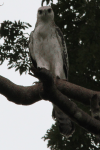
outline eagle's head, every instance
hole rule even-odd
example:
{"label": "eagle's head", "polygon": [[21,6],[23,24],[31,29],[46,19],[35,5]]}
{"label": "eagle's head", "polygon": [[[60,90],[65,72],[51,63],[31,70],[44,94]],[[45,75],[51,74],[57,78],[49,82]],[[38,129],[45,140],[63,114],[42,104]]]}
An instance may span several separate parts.
{"label": "eagle's head", "polygon": [[51,7],[49,6],[42,6],[44,7],[40,7],[38,10],[37,15],[37,20],[40,20],[45,22],[48,21],[46,22],[54,20],[54,13]]}

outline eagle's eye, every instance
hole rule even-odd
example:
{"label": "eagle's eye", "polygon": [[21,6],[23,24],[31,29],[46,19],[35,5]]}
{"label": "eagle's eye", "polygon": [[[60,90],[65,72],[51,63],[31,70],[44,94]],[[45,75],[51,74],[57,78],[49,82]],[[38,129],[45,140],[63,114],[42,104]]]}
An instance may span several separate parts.
{"label": "eagle's eye", "polygon": [[51,8],[50,9],[49,7],[48,12],[51,13]]}
{"label": "eagle's eye", "polygon": [[42,14],[42,10],[38,10],[38,13],[41,14]]}

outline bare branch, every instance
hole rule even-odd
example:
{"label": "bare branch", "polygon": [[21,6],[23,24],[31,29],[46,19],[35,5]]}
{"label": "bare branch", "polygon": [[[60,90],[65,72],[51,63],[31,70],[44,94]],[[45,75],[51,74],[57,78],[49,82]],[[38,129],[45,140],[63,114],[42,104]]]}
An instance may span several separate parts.
{"label": "bare branch", "polygon": [[[97,135],[100,135],[100,121],[97,120],[93,118],[79,108],[77,106],[74,102],[71,101],[57,89],[57,87],[55,86],[53,78],[49,71],[48,71],[45,69],[39,69],[41,70],[37,70],[37,73],[36,71],[35,76],[39,78],[43,83],[43,91],[42,89],[41,95],[43,98],[44,99],[48,99],[57,106],[66,114],[72,119],[72,121],[76,122],[79,125],[90,132],[91,132]],[[49,84],[49,86],[46,85]]]}
{"label": "bare branch", "polygon": [[[82,103],[90,105],[90,101],[96,102],[94,103],[98,105],[99,97],[99,92],[97,92],[83,88],[81,87],[60,79],[56,79],[54,80],[51,73],[47,70],[38,68],[40,69],[38,69],[34,71],[34,75],[42,81],[42,83],[39,83],[33,86],[30,86],[26,87],[17,85],[13,83],[7,79],[1,76],[0,77],[0,93],[7,97],[8,99],[9,100],[17,104],[28,105],[32,104],[42,99],[48,100],[55,104],[56,105],[75,122],[87,130],[97,135],[100,135],[100,121],[97,120],[93,118],[79,108],[78,108],[76,104],[68,99],[66,95],[68,95],[70,98],[81,99]],[[98,96],[98,100],[95,100],[94,95],[95,94]],[[95,108],[93,107],[92,107],[93,109]]]}
{"label": "bare branch", "polygon": [[64,80],[56,80],[56,85],[59,90],[60,91],[65,95],[70,98],[75,100],[86,105],[90,105],[90,101],[93,96],[93,95],[97,94],[98,96],[99,102],[100,100],[100,92],[99,91],[95,91],[88,89],[85,88],[74,84]]}
{"label": "bare branch", "polygon": [[41,100],[40,96],[39,95],[39,90],[41,87],[42,83],[40,84],[39,84],[32,86],[25,86],[27,87],[17,85],[13,83],[9,80],[1,76],[0,77],[0,93],[5,96],[8,100],[13,102],[17,104],[28,105],[35,103],[37,101]]}

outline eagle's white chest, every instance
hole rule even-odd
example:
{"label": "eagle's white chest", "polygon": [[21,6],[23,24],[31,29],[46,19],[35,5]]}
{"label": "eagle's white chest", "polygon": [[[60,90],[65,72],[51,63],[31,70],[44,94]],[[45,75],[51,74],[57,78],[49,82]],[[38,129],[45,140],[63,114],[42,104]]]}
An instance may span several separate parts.
{"label": "eagle's white chest", "polygon": [[61,46],[59,42],[55,32],[55,28],[54,28],[49,25],[42,25],[38,26],[35,30],[34,35],[33,39],[34,37],[34,53],[35,59],[37,63],[38,68],[39,67],[43,67],[49,70],[51,70],[51,71],[53,74],[62,78],[66,78],[65,77],[63,69],[63,60],[61,52]]}

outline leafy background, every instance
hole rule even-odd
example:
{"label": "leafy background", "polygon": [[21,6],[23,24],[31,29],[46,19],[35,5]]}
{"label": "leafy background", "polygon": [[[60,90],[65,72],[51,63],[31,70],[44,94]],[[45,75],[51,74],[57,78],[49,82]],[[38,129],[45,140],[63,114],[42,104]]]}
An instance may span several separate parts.
{"label": "leafy background", "polygon": [[[53,1],[46,0],[48,5],[50,2],[55,14],[55,21],[62,31],[65,37],[66,42],[68,51],[70,68],[69,69],[69,81],[78,85],[95,90],[99,90],[100,78],[100,50],[99,52],[100,44],[100,16],[99,18],[100,10],[100,0],[90,0],[92,1],[84,0],[58,0],[56,4],[53,4]],[[13,67],[17,70],[22,74],[23,72],[27,72],[31,63],[29,57],[28,43],[29,35],[24,33],[25,29],[31,27],[31,24],[19,21],[12,22],[8,20],[3,22],[1,26],[1,35],[4,39],[4,43],[0,47],[0,56],[1,54],[0,65],[7,59],[9,63],[8,62],[9,69]],[[51,150],[64,150],[66,149],[71,150],[75,149],[75,150],[79,149],[86,150],[94,150],[99,149],[99,143],[93,134],[87,132],[83,129],[76,125],[76,130],[72,137],[68,139],[59,134],[59,131],[55,123],[51,128],[47,130],[46,134],[44,135],[43,140],[47,140],[48,146]],[[81,104],[76,102],[78,106],[88,113],[90,114],[90,108]]]}

